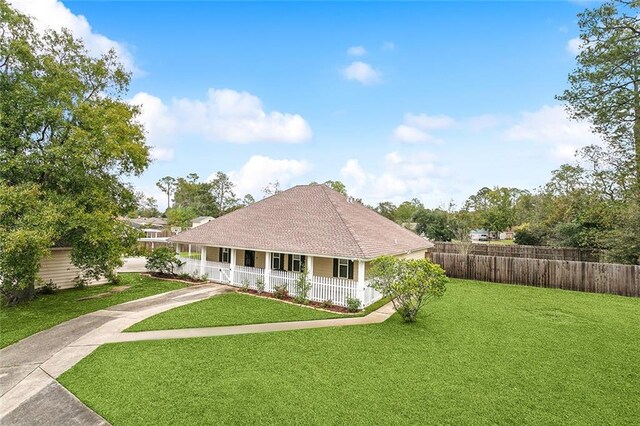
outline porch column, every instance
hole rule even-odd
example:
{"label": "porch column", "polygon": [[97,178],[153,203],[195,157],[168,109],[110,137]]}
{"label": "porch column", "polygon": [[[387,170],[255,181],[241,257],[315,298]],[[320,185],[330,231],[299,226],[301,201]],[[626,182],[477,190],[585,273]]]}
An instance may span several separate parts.
{"label": "porch column", "polygon": [[309,280],[313,280],[314,266],[314,257],[312,256],[307,256],[306,259],[306,269]]}
{"label": "porch column", "polygon": [[235,281],[234,280],[234,274],[236,266],[236,258],[237,256],[236,249],[232,248],[231,250],[230,259],[230,285],[234,285]]}
{"label": "porch column", "polygon": [[188,244],[188,258],[191,259],[191,244]]}
{"label": "porch column", "polygon": [[362,303],[363,308],[365,304],[365,261],[361,260],[357,260],[358,268],[357,293],[357,297]]}
{"label": "porch column", "polygon": [[201,247],[200,270],[200,276],[205,275],[206,271],[206,247],[204,246]]}
{"label": "porch column", "polygon": [[265,290],[267,291],[271,291],[270,280],[272,261],[272,253],[270,252],[265,252],[265,261],[264,276],[264,280]]}
{"label": "porch column", "polygon": [[176,243],[175,246],[175,251],[177,255],[180,255],[181,251],[180,250],[180,243]]}

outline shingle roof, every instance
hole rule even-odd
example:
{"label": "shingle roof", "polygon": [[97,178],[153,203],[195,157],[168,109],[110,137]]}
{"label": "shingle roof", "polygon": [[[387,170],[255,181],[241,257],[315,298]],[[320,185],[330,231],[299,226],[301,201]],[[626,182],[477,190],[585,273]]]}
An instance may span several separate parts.
{"label": "shingle roof", "polygon": [[256,250],[359,259],[372,259],[384,254],[399,254],[433,247],[432,243],[359,203],[322,184],[296,186],[195,228],[190,229],[170,238],[170,241],[190,244],[251,249]]}

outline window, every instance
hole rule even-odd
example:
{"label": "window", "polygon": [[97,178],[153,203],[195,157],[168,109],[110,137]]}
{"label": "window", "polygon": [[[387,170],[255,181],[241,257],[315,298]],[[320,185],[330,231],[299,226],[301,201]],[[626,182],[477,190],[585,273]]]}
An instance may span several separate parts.
{"label": "window", "polygon": [[348,280],[349,274],[349,261],[345,259],[338,259],[338,277],[341,278],[347,278]]}
{"label": "window", "polygon": [[282,264],[283,258],[282,260],[283,255],[279,253],[273,253],[272,256],[272,269],[277,270],[281,270],[282,268]]}
{"label": "window", "polygon": [[230,249],[228,248],[221,248],[221,262],[228,263],[230,263]]}
{"label": "window", "polygon": [[244,266],[249,267],[254,267],[255,265],[255,251],[249,250],[245,250],[244,255]]}
{"label": "window", "polygon": [[292,266],[292,270],[296,272],[301,272],[302,268],[302,264],[301,255],[293,255]]}

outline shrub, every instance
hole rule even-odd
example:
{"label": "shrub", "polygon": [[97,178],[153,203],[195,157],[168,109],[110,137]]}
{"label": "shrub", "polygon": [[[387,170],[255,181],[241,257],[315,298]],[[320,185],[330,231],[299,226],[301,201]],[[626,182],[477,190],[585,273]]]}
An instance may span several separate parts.
{"label": "shrub", "polygon": [[246,292],[248,292],[249,288],[249,283],[248,279],[244,279],[242,280],[241,291]]}
{"label": "shrub", "polygon": [[37,293],[40,294],[45,295],[49,295],[53,294],[58,290],[58,286],[51,280],[49,280],[49,281],[37,289]]}
{"label": "shrub", "polygon": [[311,288],[312,283],[309,279],[306,271],[306,267],[303,267],[295,284],[296,291],[296,295],[294,299],[296,303],[304,304],[308,304],[308,294]]}
{"label": "shrub", "polygon": [[83,289],[87,287],[88,286],[88,282],[86,278],[81,276],[76,276],[73,280],[73,284],[74,288],[79,289]]}
{"label": "shrub", "polygon": [[114,285],[118,285],[122,284],[122,280],[114,271],[106,276],[107,279],[109,284]]}
{"label": "shrub", "polygon": [[360,299],[348,295],[346,299],[347,308],[349,312],[353,313],[358,311],[361,305],[361,303]]}
{"label": "shrub", "polygon": [[532,225],[528,223],[525,223],[515,228],[514,233],[514,243],[521,245],[542,245],[544,241],[545,236],[544,231],[541,227]]}
{"label": "shrub", "polygon": [[263,280],[260,278],[259,277],[256,281],[256,290],[258,294],[262,294],[263,293],[265,288],[265,284]]}
{"label": "shrub", "polygon": [[285,284],[282,284],[274,286],[274,290],[273,294],[275,298],[279,299],[283,299],[287,297],[288,295],[287,285]]}
{"label": "shrub", "polygon": [[175,252],[171,248],[165,247],[155,249],[147,258],[146,268],[151,271],[169,275],[175,275],[175,268],[182,266],[183,262],[178,259]]}
{"label": "shrub", "polygon": [[323,301],[320,306],[321,308],[328,309],[332,308],[334,305],[333,301],[328,299],[328,300]]}
{"label": "shrub", "polygon": [[390,297],[396,310],[402,317],[405,322],[415,322],[419,310],[429,301],[442,296],[445,292],[447,279],[444,270],[439,266],[425,259],[402,260],[392,256],[383,256],[373,261],[369,274],[369,278],[372,282],[371,286],[379,291],[386,297]]}

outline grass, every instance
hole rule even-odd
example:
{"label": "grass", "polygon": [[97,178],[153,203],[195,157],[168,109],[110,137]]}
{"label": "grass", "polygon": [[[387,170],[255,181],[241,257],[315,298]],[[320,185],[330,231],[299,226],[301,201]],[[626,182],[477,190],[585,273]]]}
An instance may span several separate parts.
{"label": "grass", "polygon": [[229,293],[176,308],[156,315],[134,325],[125,331],[142,331],[223,326],[276,322],[323,319],[344,317],[340,314],[322,311],[294,305],[275,300],[256,297],[239,293]]}
{"label": "grass", "polygon": [[395,315],[382,324],[258,334],[103,345],[60,378],[62,384],[114,425],[157,424],[432,424],[635,424],[640,416],[640,299],[537,288],[452,280],[444,298],[430,305],[420,314],[418,324],[406,325]]}
{"label": "grass", "polygon": [[0,335],[0,348],[7,346],[33,334],[79,316],[125,302],[185,287],[183,283],[155,279],[137,274],[123,273],[119,275],[121,281],[120,285],[127,285],[132,287],[127,290],[102,298],[78,301],[81,298],[109,291],[111,286],[107,285],[88,287],[81,289],[71,289],[61,290],[51,295],[42,295],[32,301],[20,305],[0,308],[0,322],[2,329]]}

